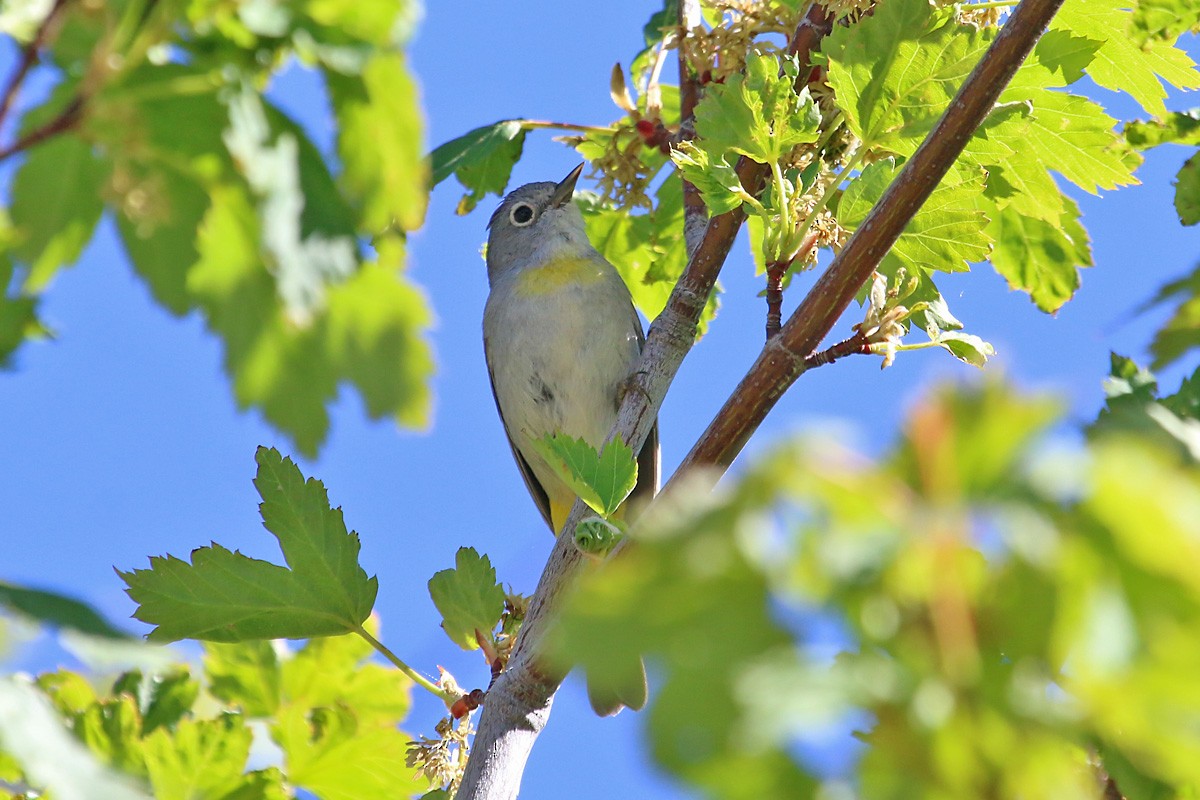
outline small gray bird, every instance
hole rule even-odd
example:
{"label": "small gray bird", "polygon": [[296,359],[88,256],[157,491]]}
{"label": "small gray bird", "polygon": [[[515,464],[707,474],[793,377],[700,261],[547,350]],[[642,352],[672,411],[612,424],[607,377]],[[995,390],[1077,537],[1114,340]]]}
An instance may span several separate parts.
{"label": "small gray bird", "polygon": [[[624,388],[641,351],[645,336],[628,290],[618,272],[588,241],[581,213],[571,200],[582,164],[559,183],[537,182],[518,187],[505,198],[489,221],[487,264],[490,289],[483,320],[485,355],[497,407],[515,459],[529,491],[551,531],[558,535],[577,497],[536,452],[530,443],[548,434],[560,433],[582,438],[599,449],[615,421]],[[615,671],[620,677],[602,687],[589,678],[589,697],[597,713],[609,716],[623,707],[642,708],[646,699],[645,673],[640,663]],[[652,497],[659,485],[659,448],[656,424],[638,458],[638,480],[627,506]]]}

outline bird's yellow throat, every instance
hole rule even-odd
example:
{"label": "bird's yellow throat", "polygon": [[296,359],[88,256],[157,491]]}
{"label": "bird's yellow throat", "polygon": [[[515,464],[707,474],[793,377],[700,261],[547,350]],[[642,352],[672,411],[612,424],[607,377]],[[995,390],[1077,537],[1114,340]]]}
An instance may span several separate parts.
{"label": "bird's yellow throat", "polygon": [[586,286],[597,282],[603,278],[603,265],[592,259],[584,257],[567,256],[550,260],[542,266],[523,270],[517,281],[516,288],[518,293],[528,296],[553,293],[569,287]]}

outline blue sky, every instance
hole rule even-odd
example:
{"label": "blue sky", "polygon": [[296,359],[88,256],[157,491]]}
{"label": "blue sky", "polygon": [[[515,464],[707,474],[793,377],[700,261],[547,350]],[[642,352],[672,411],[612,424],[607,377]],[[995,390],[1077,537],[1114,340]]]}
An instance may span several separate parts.
{"label": "blue sky", "polygon": [[[257,520],[253,454],[260,443],[291,451],[285,438],[233,404],[218,345],[195,315],[179,320],[157,307],[122,255],[107,221],[78,264],[58,277],[45,299],[44,316],[59,333],[56,341],[26,346],[11,372],[0,373],[0,579],[76,594],[121,621],[134,610],[112,568],[143,567],[151,554],[181,555],[212,540],[258,557],[276,558],[272,541]],[[439,628],[424,584],[466,544],[490,555],[503,581],[531,592],[552,542],[513,465],[494,410],[482,357],[480,323],[487,282],[479,250],[493,197],[467,218],[454,216],[458,187],[451,181],[435,190],[425,228],[412,237],[410,273],[426,290],[439,320],[431,336],[437,357],[435,421],[427,433],[400,432],[390,422],[368,423],[359,399],[344,392],[334,409],[331,435],[316,461],[300,461],[306,473],[320,477],[363,541],[362,562],[381,581],[378,605],[385,642],[410,663],[431,674],[442,663],[468,687],[487,683],[487,669],[479,655],[459,653]],[[1171,204],[1171,181],[1187,152],[1170,147],[1151,154],[1138,174],[1144,185],[1096,198],[1075,192],[1094,243],[1096,267],[1085,272],[1079,295],[1054,317],[1040,313],[987,267],[940,282],[953,313],[998,349],[992,366],[1026,387],[1055,391],[1066,398],[1073,421],[1092,419],[1102,399],[1100,384],[1112,349],[1140,359],[1163,310],[1135,317],[1132,311],[1164,282],[1190,270],[1200,252],[1200,231],[1179,226]],[[575,5],[531,3],[430,4],[410,54],[423,91],[430,147],[480,125],[514,116],[602,124],[618,115],[607,94],[612,62],[627,62],[641,47],[641,26],[659,3],[622,1],[588,5],[587,21]],[[935,380],[975,378],[976,372],[938,351],[902,355],[883,373],[876,358],[851,359],[807,374],[779,404],[749,447],[748,456],[790,431],[836,423],[859,448],[875,452],[890,442],[902,413]],[[525,785],[527,797],[578,796],[685,796],[646,764],[638,714],[600,721],[591,715],[580,684],[572,680],[556,701],[555,713],[530,762]],[[661,424],[665,469],[673,469],[758,352],[765,310],[744,240],[725,267],[723,309],[711,332],[689,356],[664,407]],[[306,125],[327,153],[332,129],[323,106],[313,106],[313,80],[293,68],[272,88],[275,99]],[[562,178],[580,159],[544,134],[531,134],[511,184]],[[17,653],[19,667],[38,670],[73,661],[44,638]],[[421,698],[408,729],[429,732],[439,711],[436,703]],[[1118,116],[1134,112],[1128,99],[1100,91],[1094,95]],[[789,310],[811,279],[800,279],[784,303]],[[10,72],[14,51],[0,52],[0,75]],[[853,309],[834,333],[844,335],[858,318]],[[1195,104],[1173,94],[1170,108]],[[1166,385],[1178,383],[1179,370],[1166,373]]]}

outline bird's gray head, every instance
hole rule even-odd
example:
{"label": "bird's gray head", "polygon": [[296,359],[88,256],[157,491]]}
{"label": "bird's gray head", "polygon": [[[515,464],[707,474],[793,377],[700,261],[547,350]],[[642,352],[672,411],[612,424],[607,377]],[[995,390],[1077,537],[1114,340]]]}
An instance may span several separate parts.
{"label": "bird's gray head", "polygon": [[583,167],[581,163],[559,183],[539,182],[525,184],[508,194],[494,213],[488,224],[487,268],[490,282],[508,271],[533,264],[540,264],[562,255],[576,255],[590,249],[579,210],[571,201],[575,185]]}

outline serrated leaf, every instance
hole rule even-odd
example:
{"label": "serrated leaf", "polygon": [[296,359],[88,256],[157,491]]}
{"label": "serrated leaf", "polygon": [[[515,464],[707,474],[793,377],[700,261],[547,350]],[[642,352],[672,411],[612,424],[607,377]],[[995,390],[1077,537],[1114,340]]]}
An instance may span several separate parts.
{"label": "serrated leaf", "polygon": [[260,468],[255,483],[264,502],[260,506],[265,526],[278,540],[288,568],[251,558],[214,544],[193,551],[191,564],[170,556],[151,558],[151,569],[119,573],[127,585],[127,592],[139,604],[135,617],[157,627],[148,635],[152,640],[171,641],[186,638],[228,642],[272,638],[304,638],[353,632],[369,615],[377,590],[377,579],[368,577],[357,561],[359,546],[357,533],[347,532],[339,509],[331,509],[323,484],[313,478],[305,481],[296,465],[272,449],[260,448],[256,456]]}
{"label": "serrated leaf", "polygon": [[414,774],[415,770],[406,766],[405,759],[410,737],[391,725],[363,724],[346,708],[321,708],[308,713],[301,707],[289,707],[280,713],[272,730],[273,737],[283,749],[286,757],[289,783],[300,787],[325,800],[361,800],[366,797],[381,800],[406,800],[430,788],[427,780]]}
{"label": "serrated leaf", "polygon": [[696,145],[707,153],[711,162],[727,161],[727,153],[741,154],[759,163],[775,163],[799,144],[815,142],[819,134],[820,115],[807,91],[797,93],[794,86],[798,66],[791,60],[780,61],[775,55],[755,52],[748,55],[745,72],[732,75],[722,84],[711,84],[695,111]]}
{"label": "serrated leaf", "polygon": [[428,582],[429,594],[442,616],[442,628],[453,641],[465,650],[479,649],[476,631],[488,635],[499,621],[504,609],[505,593],[488,558],[469,547],[460,547],[456,554],[454,568],[438,571]]}
{"label": "serrated leaf", "polygon": [[684,179],[692,183],[700,192],[711,216],[722,214],[739,207],[742,203],[745,192],[733,167],[724,159],[711,160],[707,151],[696,146],[695,142],[684,142],[672,150],[671,157]]}
{"label": "serrated leaf", "polygon": [[879,149],[907,156],[912,154],[938,119],[986,49],[995,33],[947,20],[945,11],[936,11],[927,0],[891,0],[851,26],[837,26],[822,44],[822,52],[829,58],[828,79],[849,126],[867,149]]}
{"label": "serrated leaf", "polygon": [[[925,269],[944,271],[964,271],[970,263],[986,260],[990,249],[991,237],[985,232],[987,217],[976,207],[984,188],[984,175],[980,171],[966,169],[950,172],[908,224],[891,251],[911,271]],[[846,188],[836,210],[837,222],[848,230],[856,230],[900,170],[891,158],[870,163]]]}
{"label": "serrated leaf", "polygon": [[1099,105],[1084,97],[1039,89],[1014,90],[1010,87],[1001,100],[1031,100],[1033,112],[1023,148],[1018,151],[1020,158],[1029,160],[1045,171],[1057,172],[1086,191],[1095,194],[1101,189],[1113,189],[1138,182],[1132,173],[1141,160],[1114,131],[1115,120],[1107,115]]}
{"label": "serrated leaf", "polygon": [[60,267],[74,264],[91,238],[103,208],[103,191],[109,176],[110,165],[96,157],[88,143],[72,135],[62,135],[32,148],[12,179],[10,214],[17,235],[13,255],[29,267],[23,288],[35,292],[45,287]]}
{"label": "serrated leaf", "polygon": [[1194,89],[1200,87],[1200,75],[1191,59],[1171,41],[1146,40],[1141,46],[1130,35],[1132,12],[1111,4],[1089,2],[1085,0],[1068,0],[1051,22],[1051,28],[1065,30],[1101,42],[1094,59],[1087,68],[1087,73],[1099,85],[1113,90],[1127,92],[1148,112],[1156,116],[1166,113],[1164,102],[1167,94],[1159,79],[1181,89]]}
{"label": "serrated leaf", "polygon": [[244,780],[243,774],[249,754],[253,736],[240,717],[228,714],[209,720],[184,719],[171,731],[160,729],[148,735],[143,743],[147,772],[157,800],[188,800],[207,797],[222,798],[237,790]]}
{"label": "serrated leaf", "polygon": [[[368,661],[376,651],[360,636],[346,635],[309,640],[292,658],[282,662],[280,673],[282,693],[286,703],[300,705],[307,708],[332,707],[345,708],[353,712],[360,723],[393,725],[407,714],[411,705],[411,681],[397,669]],[[373,618],[365,626],[372,635],[378,635]]]}
{"label": "serrated leaf", "polygon": [[14,585],[0,580],[0,605],[28,616],[42,623],[94,636],[115,639],[130,639],[130,635],[114,627],[95,609],[82,601],[53,592]]}
{"label": "serrated leaf", "polygon": [[430,154],[431,186],[435,186],[453,174],[469,192],[460,201],[457,213],[468,214],[488,192],[502,196],[507,187],[513,166],[521,157],[525,134],[519,120],[503,120],[492,125],[482,126],[439,146]]}
{"label": "serrated leaf", "polygon": [[637,478],[637,463],[631,449],[618,439],[610,442],[599,452],[583,439],[555,433],[533,441],[534,448],[582,500],[601,516],[608,518],[615,512],[634,489]]}
{"label": "serrated leaf", "polygon": [[382,52],[371,57],[358,75],[349,76],[326,70],[325,75],[338,125],[338,151],[343,167],[341,181],[360,205],[360,226],[366,233],[377,234],[393,225],[405,230],[415,230],[423,222],[427,197],[427,161],[423,158],[422,125],[415,84],[402,56],[395,52]]}
{"label": "serrated leaf", "polygon": [[1027,292],[1038,308],[1051,314],[1071,298],[1080,285],[1079,268],[1092,266],[1092,261],[1087,233],[1079,222],[1079,211],[1072,201],[1065,200],[1068,207],[1057,225],[1021,214],[1010,207],[999,209],[994,215],[988,229],[996,243],[991,259],[995,268],[1008,282],[1010,287]]}
{"label": "serrated leaf", "polygon": [[1195,32],[1200,24],[1200,9],[1194,0],[1138,0],[1134,9],[1130,24],[1133,41],[1140,46],[1152,39],[1164,40],[1172,42],[1180,35],[1189,31]]}

